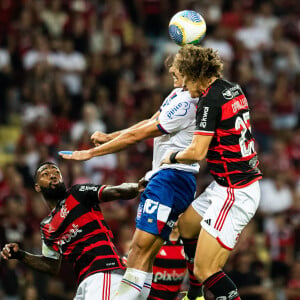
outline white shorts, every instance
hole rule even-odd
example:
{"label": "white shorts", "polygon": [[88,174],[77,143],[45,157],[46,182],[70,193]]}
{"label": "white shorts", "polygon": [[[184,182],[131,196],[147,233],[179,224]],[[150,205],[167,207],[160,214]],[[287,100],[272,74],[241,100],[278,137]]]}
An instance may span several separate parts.
{"label": "white shorts", "polygon": [[109,271],[111,272],[100,272],[89,276],[80,283],[77,290],[74,300],[111,300],[116,292],[123,277],[123,275],[119,272]]}
{"label": "white shorts", "polygon": [[213,181],[205,190],[205,191],[192,202],[192,206],[195,210],[203,219],[201,223],[202,228],[206,230],[211,235],[216,238],[223,247],[229,250],[233,249],[237,241],[242,230],[249,222],[254,215],[258,207],[260,199],[260,191],[259,182],[257,181],[244,188],[236,188],[224,187]]}

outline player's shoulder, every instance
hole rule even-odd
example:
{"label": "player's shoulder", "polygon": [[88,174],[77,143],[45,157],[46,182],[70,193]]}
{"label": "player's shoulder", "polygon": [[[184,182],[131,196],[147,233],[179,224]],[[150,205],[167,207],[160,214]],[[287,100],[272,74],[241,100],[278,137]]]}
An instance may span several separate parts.
{"label": "player's shoulder", "polygon": [[220,78],[219,78],[206,90],[202,97],[202,100],[211,104],[212,105],[221,105],[225,103],[223,102],[227,102],[239,95],[243,93],[241,87],[236,83]]}
{"label": "player's shoulder", "polygon": [[85,184],[76,184],[70,187],[69,191],[70,193],[75,192],[83,192],[94,191],[98,191],[99,187],[98,185],[90,184],[91,183],[87,183]]}
{"label": "player's shoulder", "polygon": [[172,101],[176,102],[184,100],[185,101],[193,101],[197,102],[198,100],[198,98],[192,98],[190,94],[187,90],[185,90],[182,88],[174,88],[166,98],[166,102],[168,102]]}
{"label": "player's shoulder", "polygon": [[239,84],[223,79],[217,79],[212,85],[211,89],[208,91],[208,95],[214,97],[212,96],[216,96],[220,99],[224,98],[225,100],[229,100],[235,97],[239,94],[243,93],[241,88]]}

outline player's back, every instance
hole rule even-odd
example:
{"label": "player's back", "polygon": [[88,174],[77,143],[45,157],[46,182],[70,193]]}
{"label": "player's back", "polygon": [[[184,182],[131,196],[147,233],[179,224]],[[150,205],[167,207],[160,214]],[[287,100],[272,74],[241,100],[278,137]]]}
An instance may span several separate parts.
{"label": "player's back", "polygon": [[257,167],[258,163],[257,155],[254,145],[254,139],[251,132],[250,117],[248,102],[240,86],[237,84],[218,78],[200,99],[198,104],[197,115],[197,128],[194,134],[208,134],[213,136],[207,155],[208,168],[218,183],[222,185],[234,187],[242,187],[247,185],[261,177],[261,173]]}

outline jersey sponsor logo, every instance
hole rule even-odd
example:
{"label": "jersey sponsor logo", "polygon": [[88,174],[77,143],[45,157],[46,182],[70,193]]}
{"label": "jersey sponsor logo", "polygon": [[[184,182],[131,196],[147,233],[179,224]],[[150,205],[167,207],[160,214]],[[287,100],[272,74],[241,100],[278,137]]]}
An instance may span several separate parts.
{"label": "jersey sponsor logo", "polygon": [[66,206],[65,204],[64,204],[61,209],[60,212],[61,219],[62,218],[66,218],[69,213],[69,211]]}
{"label": "jersey sponsor logo", "polygon": [[79,228],[79,225],[75,224],[72,224],[72,228],[70,229],[68,233],[64,234],[60,240],[59,240],[58,244],[60,245],[64,245],[66,243],[70,242],[72,238],[77,237],[75,236],[79,235],[77,234],[82,232],[82,229]]}
{"label": "jersey sponsor logo", "polygon": [[92,186],[82,185],[81,187],[80,185],[79,191],[81,192],[90,191],[94,191],[96,192],[98,188],[94,186]]}
{"label": "jersey sponsor logo", "polygon": [[209,108],[210,107],[204,106],[203,109],[203,114],[202,118],[200,122],[200,127],[205,128],[207,124],[207,119]]}
{"label": "jersey sponsor logo", "polygon": [[159,202],[149,199],[146,199],[143,210],[143,212],[146,212],[147,214],[151,214],[155,212],[157,210]]}
{"label": "jersey sponsor logo", "polygon": [[231,87],[228,89],[223,90],[222,93],[223,97],[227,100],[230,100],[237,96],[241,94],[241,90],[239,85],[234,85],[236,86]]}
{"label": "jersey sponsor logo", "polygon": [[174,269],[172,273],[168,273],[167,271],[161,272],[157,272],[154,276],[153,281],[156,282],[160,280],[167,281],[173,281],[182,280],[184,278],[185,274],[185,272],[179,273],[175,272],[177,271],[175,270]]}
{"label": "jersey sponsor logo", "polygon": [[178,116],[184,116],[186,115],[188,110],[190,107],[190,103],[188,102],[180,102],[170,110],[167,112],[167,116],[169,119],[173,119],[173,117]]}
{"label": "jersey sponsor logo", "polygon": [[234,299],[239,296],[237,290],[232,290],[234,291],[230,291],[228,294],[228,298],[229,300]]}

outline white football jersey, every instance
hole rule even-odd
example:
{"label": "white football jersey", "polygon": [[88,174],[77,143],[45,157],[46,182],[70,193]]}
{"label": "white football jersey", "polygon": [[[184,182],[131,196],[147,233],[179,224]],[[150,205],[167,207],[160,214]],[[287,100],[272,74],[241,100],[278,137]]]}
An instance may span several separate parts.
{"label": "white football jersey", "polygon": [[160,166],[161,161],[165,158],[168,152],[173,151],[179,151],[183,150],[189,146],[192,140],[195,128],[196,120],[196,111],[198,98],[191,98],[189,92],[185,91],[181,88],[175,88],[164,101],[160,109],[160,114],[158,118],[159,123],[158,128],[165,134],[155,138],[154,143],[152,169],[151,173],[152,174],[147,174],[147,179],[151,175],[151,176],[160,169],[170,168],[175,169],[182,170],[194,173],[199,173],[199,163],[189,164],[191,165],[183,164],[165,164]]}

